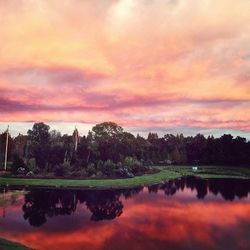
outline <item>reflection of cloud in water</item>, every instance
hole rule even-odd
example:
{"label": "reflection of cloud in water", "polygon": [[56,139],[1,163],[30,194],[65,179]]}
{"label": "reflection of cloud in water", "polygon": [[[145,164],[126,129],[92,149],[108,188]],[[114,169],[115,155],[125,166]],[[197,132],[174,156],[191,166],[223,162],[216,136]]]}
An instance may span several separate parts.
{"label": "reflection of cloud in water", "polygon": [[[92,250],[103,249],[203,249],[249,249],[250,245],[249,235],[250,215],[250,207],[248,195],[250,186],[248,181],[227,181],[213,180],[208,182],[192,179],[181,179],[183,180],[172,181],[165,184],[149,187],[150,193],[147,189],[125,190],[89,191],[38,190],[31,190],[25,197],[25,204],[19,205],[19,209],[10,210],[12,206],[7,207],[8,212],[5,219],[0,220],[0,236],[8,239],[17,241],[41,250],[54,249],[66,250],[71,249],[88,249]],[[28,226],[27,221],[42,223],[39,227]],[[45,221],[36,218],[42,217]],[[26,221],[22,218],[26,216]],[[235,197],[245,198],[240,199]]]}

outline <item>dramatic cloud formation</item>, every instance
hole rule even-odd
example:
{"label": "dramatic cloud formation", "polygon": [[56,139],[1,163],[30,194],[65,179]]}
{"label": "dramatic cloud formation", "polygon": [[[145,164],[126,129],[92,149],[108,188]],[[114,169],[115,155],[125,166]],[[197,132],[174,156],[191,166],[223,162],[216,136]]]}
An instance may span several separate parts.
{"label": "dramatic cloud formation", "polygon": [[143,129],[164,129],[178,127],[193,129],[230,129],[250,132],[250,1],[216,0],[109,0],[102,1],[96,0],[83,1],[75,0],[30,0],[22,1],[12,0],[6,1],[0,0],[0,122],[24,122],[28,121],[73,122],[92,124],[107,120],[111,120],[128,127],[139,127]]}

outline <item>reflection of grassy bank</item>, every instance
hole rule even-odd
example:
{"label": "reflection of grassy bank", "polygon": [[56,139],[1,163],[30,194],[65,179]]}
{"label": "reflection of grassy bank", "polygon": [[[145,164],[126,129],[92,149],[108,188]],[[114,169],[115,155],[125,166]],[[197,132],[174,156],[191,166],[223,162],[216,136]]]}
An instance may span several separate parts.
{"label": "reflection of grassy bank", "polygon": [[139,186],[155,184],[163,182],[172,179],[178,178],[184,176],[191,175],[207,179],[212,178],[229,178],[246,179],[250,179],[250,169],[229,167],[223,167],[207,166],[199,167],[198,171],[193,171],[192,167],[184,166],[171,166],[167,167],[155,167],[161,170],[157,173],[151,174],[146,174],[127,179],[114,179],[96,180],[92,179],[84,180],[77,180],[55,179],[29,179],[7,178],[0,178],[0,185],[7,185],[5,184],[16,186],[27,185],[27,186],[62,187],[75,187],[98,188],[118,188],[135,187]]}
{"label": "reflection of grassy bank", "polygon": [[18,243],[8,241],[4,239],[1,239],[0,237],[0,249],[3,250],[31,250],[31,249],[24,246]]}

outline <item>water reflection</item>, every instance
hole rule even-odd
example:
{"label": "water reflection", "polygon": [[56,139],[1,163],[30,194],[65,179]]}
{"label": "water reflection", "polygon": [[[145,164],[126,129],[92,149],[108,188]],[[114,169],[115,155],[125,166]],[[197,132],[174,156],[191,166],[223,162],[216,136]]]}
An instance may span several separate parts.
{"label": "water reflection", "polygon": [[[91,212],[90,219],[94,221],[107,220],[112,220],[120,216],[123,212],[124,205],[121,200],[121,197],[130,198],[143,191],[143,188],[137,188],[135,189],[113,190],[71,190],[49,189],[31,189],[24,197],[24,204],[22,207],[24,219],[28,221],[31,226],[40,226],[47,222],[48,219],[59,215],[70,215],[76,211],[78,204],[85,204],[87,209]],[[196,193],[196,197],[199,199],[203,199],[209,194],[220,195],[223,199],[232,201],[236,198],[240,199],[248,197],[250,190],[250,182],[247,180],[238,180],[234,179],[228,180],[215,179],[211,180],[205,180],[193,177],[185,177],[185,178],[169,181],[163,184],[148,186],[148,193],[156,193],[163,190],[166,196],[173,196],[177,193],[186,190],[190,190]]]}
{"label": "water reflection", "polygon": [[123,210],[123,205],[120,199],[121,195],[128,198],[142,190],[142,188],[137,189],[125,190],[97,190],[93,191],[89,190],[51,190],[32,190],[25,195],[25,203],[23,206],[24,218],[29,221],[30,225],[35,226],[40,226],[46,222],[48,217],[49,218],[60,215],[69,215],[76,211],[77,205],[78,203],[81,204],[85,203],[86,207],[91,213],[91,220],[95,221],[104,220],[110,220],[114,219],[122,214]]}
{"label": "water reflection", "polygon": [[34,248],[44,250],[50,249],[57,250],[71,250],[90,249],[94,250],[105,249],[157,249],[161,250],[170,249],[250,249],[250,201],[250,183],[246,180],[204,180],[188,177],[162,184],[143,188],[119,190],[70,190],[48,189],[30,189],[25,193],[8,190],[1,188],[0,201],[0,208],[6,208],[5,217],[0,219],[0,237],[16,241]]}
{"label": "water reflection", "polygon": [[157,193],[159,190],[163,190],[166,195],[174,195],[178,191],[186,189],[191,189],[192,191],[196,191],[198,199],[203,199],[210,193],[216,195],[221,195],[225,200],[229,200],[233,201],[236,198],[242,199],[247,197],[250,192],[250,180],[232,179],[214,179],[206,180],[190,176],[191,177],[187,177],[180,179],[174,180],[167,182],[164,184],[154,185],[149,187],[149,192],[153,192]]}

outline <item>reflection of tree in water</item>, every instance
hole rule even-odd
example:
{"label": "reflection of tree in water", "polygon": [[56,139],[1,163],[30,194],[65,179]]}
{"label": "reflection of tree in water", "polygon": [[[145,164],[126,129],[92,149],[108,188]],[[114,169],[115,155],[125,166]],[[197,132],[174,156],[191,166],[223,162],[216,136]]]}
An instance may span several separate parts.
{"label": "reflection of tree in water", "polygon": [[76,198],[74,193],[70,191],[66,190],[62,191],[63,190],[33,190],[25,195],[25,204],[23,205],[24,217],[26,219],[28,219],[29,223],[34,226],[39,226],[45,223],[47,217],[53,217],[59,215],[69,215],[76,210]]}
{"label": "reflection of tree in water", "polygon": [[120,193],[118,193],[111,191],[101,191],[103,192],[98,191],[100,192],[95,192],[94,196],[93,193],[89,193],[86,197],[86,204],[87,208],[92,212],[91,220],[97,221],[102,220],[111,220],[115,218],[120,216],[122,213],[123,205],[121,201],[119,200],[120,196]]}
{"label": "reflection of tree in water", "polygon": [[[121,200],[121,196],[128,199],[142,191],[142,187],[136,189],[114,190],[59,190],[53,189],[49,190],[41,189],[34,189],[28,192],[25,196],[25,203],[23,206],[24,217],[32,226],[40,226],[46,222],[48,218],[60,215],[70,215],[76,211],[76,208],[79,203],[84,204],[91,213],[91,220],[95,221],[115,219],[121,215],[123,211],[123,205]],[[182,191],[186,188],[196,191],[198,199],[203,199],[207,196],[209,192],[215,195],[221,195],[226,200],[233,200],[238,197],[240,199],[248,196],[250,192],[250,180],[224,179],[219,179],[205,180],[194,177],[183,177],[185,178],[169,181],[164,184],[150,186],[148,189],[150,193],[156,193],[162,189],[167,196],[171,196],[175,195],[177,191]]]}
{"label": "reflection of tree in water", "polygon": [[90,219],[95,221],[104,220],[110,220],[114,219],[122,214],[123,210],[123,205],[120,199],[121,195],[127,198],[141,191],[142,187],[138,189],[120,190],[54,190],[32,190],[25,195],[25,203],[23,206],[24,218],[29,221],[30,225],[36,226],[40,226],[46,222],[48,217],[53,217],[59,215],[69,215],[75,212],[78,203],[85,203],[87,207],[92,214]]}
{"label": "reflection of tree in water", "polygon": [[184,190],[185,187],[192,190],[196,190],[198,199],[204,199],[207,195],[209,191],[215,195],[219,194],[226,200],[234,200],[237,196],[239,199],[247,197],[250,192],[250,180],[230,179],[216,179],[206,180],[195,177],[185,177],[183,178],[169,181],[164,184],[157,185],[153,185],[148,188],[150,193],[156,193],[160,190],[163,190],[166,195],[170,196],[174,195],[177,191]]}
{"label": "reflection of tree in water", "polygon": [[192,190],[196,189],[197,191],[197,198],[200,199],[204,199],[205,197],[208,193],[208,184],[206,180],[198,178],[192,177],[186,177],[186,187],[191,189]]}
{"label": "reflection of tree in water", "polygon": [[240,199],[247,197],[250,192],[250,181],[248,180],[236,180],[238,179],[230,180],[223,180],[219,181],[215,179],[209,181],[209,189],[213,194],[218,195],[216,194],[221,194],[224,199],[233,201],[237,196]]}

